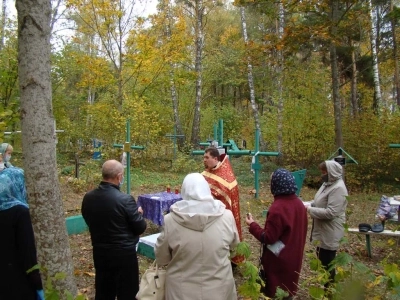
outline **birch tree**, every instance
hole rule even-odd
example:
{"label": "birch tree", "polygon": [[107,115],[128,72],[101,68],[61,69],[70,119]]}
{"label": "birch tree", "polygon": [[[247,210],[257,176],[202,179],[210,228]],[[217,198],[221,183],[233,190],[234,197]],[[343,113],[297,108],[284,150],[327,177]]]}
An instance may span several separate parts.
{"label": "birch tree", "polygon": [[[175,64],[173,61],[169,61],[169,73],[170,89],[172,105],[173,113],[174,125],[176,129],[176,133],[179,135],[183,135],[183,131],[182,126],[179,115],[179,111],[178,98],[177,90],[175,82],[175,76],[174,72],[175,68]],[[163,3],[163,8],[166,13],[165,32],[168,43],[171,43],[172,39],[172,28],[173,18],[171,10],[171,3],[167,0],[166,3]],[[179,149],[183,147],[185,141],[183,137],[178,140]]]}
{"label": "birch tree", "polygon": [[377,31],[376,27],[377,23],[376,16],[372,3],[372,0],[368,0],[368,6],[370,18],[370,39],[372,58],[373,77],[374,85],[374,98],[373,107],[376,113],[379,113],[379,109],[382,101],[382,97],[381,93],[380,82],[379,69],[378,60],[377,43],[376,45],[377,37]]}
{"label": "birch tree", "polygon": [[[250,96],[250,101],[252,109],[255,124],[255,128],[261,131],[258,108],[256,103],[255,96],[255,91],[253,73],[253,67],[252,65],[250,56],[247,56],[246,63],[247,61],[247,74]],[[249,41],[247,30],[246,18],[245,13],[245,9],[242,5],[240,8],[241,22],[243,34],[244,43],[247,45]],[[262,137],[260,135],[260,141],[262,141],[263,141]],[[261,142],[261,145],[265,143]]]}
{"label": "birch tree", "polygon": [[186,7],[189,14],[194,20],[194,54],[195,57],[194,62],[194,70],[196,75],[195,84],[195,94],[194,111],[192,128],[191,137],[191,145],[197,145],[200,141],[200,131],[201,111],[200,113],[202,99],[203,61],[203,50],[205,45],[204,40],[204,20],[206,16],[206,9],[205,4],[203,0],[195,0],[193,1],[184,1]]}
{"label": "birch tree", "polygon": [[4,0],[2,2],[2,7],[1,24],[1,30],[0,45],[0,49],[1,51],[4,45],[5,30],[6,26],[6,16],[7,2],[8,1]]}
{"label": "birch tree", "polygon": [[[394,7],[393,0],[391,0],[390,3],[390,19],[392,38],[393,49],[394,71],[394,83],[395,93],[396,103],[399,107],[400,105],[400,87],[399,68],[399,63],[398,48],[397,44],[396,27],[396,22],[395,11]],[[396,10],[398,10],[397,7]]]}
{"label": "birch tree", "polygon": [[[278,58],[276,71],[277,75],[278,100],[278,151],[280,152],[282,151],[283,137],[282,138],[283,132],[283,111],[284,107],[283,90],[283,67],[284,61],[283,52],[282,48],[277,49],[277,54]],[[282,41],[284,30],[284,15],[285,17],[284,8],[282,1],[278,1],[278,17],[277,24],[278,22],[277,31],[278,41]]]}
{"label": "birch tree", "polygon": [[337,147],[343,147],[342,121],[341,112],[340,90],[339,79],[338,63],[336,49],[336,38],[338,26],[339,18],[339,0],[331,0],[331,26],[330,30],[331,36],[330,49],[329,47],[330,53],[331,75],[332,83],[332,96],[334,109],[335,137],[335,143]]}
{"label": "birch tree", "polygon": [[51,9],[50,1],[40,0],[34,2],[27,0],[17,0],[16,5],[18,16],[18,37],[19,83],[21,102],[22,144],[24,157],[23,162],[28,196],[37,246],[38,260],[42,267],[46,270],[44,281],[48,278],[54,278],[57,273],[62,273],[66,275],[64,279],[56,281],[55,288],[62,293],[68,291],[74,295],[77,291],[73,273],[73,266],[66,227],[58,179],[56,159],[55,126],[52,108],[51,69],[50,60],[50,37],[51,33],[50,22]]}

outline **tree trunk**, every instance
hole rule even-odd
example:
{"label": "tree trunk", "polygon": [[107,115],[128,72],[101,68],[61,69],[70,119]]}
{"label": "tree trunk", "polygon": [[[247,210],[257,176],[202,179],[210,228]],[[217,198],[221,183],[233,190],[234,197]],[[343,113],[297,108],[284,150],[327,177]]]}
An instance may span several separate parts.
{"label": "tree trunk", "polygon": [[352,50],[351,49],[352,59],[352,67],[351,88],[351,95],[352,113],[353,117],[357,117],[359,108],[358,105],[358,99],[357,82],[358,72],[356,62],[356,53],[355,44],[352,40],[351,42],[351,46]]}
{"label": "tree trunk", "polygon": [[54,286],[60,292],[68,291],[74,295],[77,291],[73,273],[73,266],[66,227],[62,201],[58,179],[56,159],[54,118],[52,108],[52,102],[50,54],[50,16],[51,12],[50,1],[38,0],[34,2],[27,0],[17,0],[16,5],[18,13],[18,38],[19,82],[20,87],[23,159],[28,196],[35,235],[39,262],[46,270],[44,281],[49,277],[53,278],[58,272],[66,275],[65,279],[55,281]]}
{"label": "tree trunk", "polygon": [[370,38],[372,57],[373,76],[374,84],[374,97],[373,108],[375,113],[379,113],[379,108],[381,104],[382,99],[380,85],[379,67],[378,62],[378,58],[376,40],[377,40],[376,21],[376,15],[374,12],[372,4],[372,0],[368,0],[369,11],[370,17],[371,27]]}
{"label": "tree trunk", "polygon": [[[278,97],[278,152],[282,152],[283,138],[283,112],[284,108],[283,89],[283,62],[284,64],[283,50],[277,48],[277,54],[278,62],[276,70],[277,81]],[[279,42],[283,38],[284,28],[284,7],[282,1],[278,1],[278,20],[277,33]]]}
{"label": "tree trunk", "polygon": [[[396,102],[399,107],[400,105],[400,91],[399,72],[399,63],[398,61],[399,59],[397,51],[397,47],[396,28],[396,24],[394,16],[391,16],[391,27],[392,35],[393,49],[394,69],[394,75],[395,95]],[[391,0],[390,5],[391,12],[393,12],[393,0]]]}
{"label": "tree trunk", "polygon": [[336,147],[343,147],[343,142],[341,112],[341,107],[339,79],[338,65],[337,58],[335,41],[337,32],[337,24],[339,17],[339,11],[338,7],[339,5],[338,0],[332,0],[331,5],[331,19],[332,23],[331,28],[331,36],[332,40],[330,46],[330,60],[331,66],[332,88],[332,93],[334,108],[335,132],[335,139]]}
{"label": "tree trunk", "polygon": [[5,31],[6,25],[6,16],[7,2],[8,1],[4,0],[2,2],[2,10],[1,25],[1,29],[0,46],[0,50],[2,50],[4,46]]}
{"label": "tree trunk", "polygon": [[200,141],[200,121],[201,115],[200,111],[202,98],[202,54],[204,46],[203,20],[204,14],[204,9],[203,0],[195,0],[195,14],[196,18],[195,35],[196,42],[195,43],[195,49],[196,53],[195,60],[196,86],[196,92],[194,110],[191,139],[191,144],[196,147]]}
{"label": "tree trunk", "polygon": [[[173,112],[174,125],[176,129],[176,134],[183,135],[183,131],[179,115],[179,109],[177,92],[174,78],[175,74],[174,70],[175,68],[175,64],[171,62],[169,64],[170,69],[169,73],[170,85],[170,89],[171,97]],[[171,28],[171,24],[173,20],[170,8],[170,3],[167,2],[164,7],[165,11],[167,12],[166,29],[166,34],[168,43],[171,43],[171,35],[172,37]],[[182,149],[184,145],[185,139],[184,137],[177,139],[178,147],[180,149]]]}
{"label": "tree trunk", "polygon": [[[261,130],[260,125],[258,109],[255,99],[255,92],[253,74],[253,70],[250,56],[248,56],[247,59],[247,66],[248,82],[250,93],[250,101],[253,113],[254,120],[256,129],[259,129],[260,135],[260,139],[261,149],[264,150],[265,148],[265,143],[262,138]],[[246,45],[248,44],[247,23],[246,25],[245,9],[244,7],[240,7],[241,22],[242,24],[243,38]]]}

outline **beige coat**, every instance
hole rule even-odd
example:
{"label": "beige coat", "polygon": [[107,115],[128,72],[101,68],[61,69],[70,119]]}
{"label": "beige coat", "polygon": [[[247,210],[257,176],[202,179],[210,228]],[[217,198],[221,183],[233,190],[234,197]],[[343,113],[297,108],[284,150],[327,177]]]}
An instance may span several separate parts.
{"label": "beige coat", "polygon": [[[224,204],[218,200],[213,200],[208,185],[203,178],[206,185],[204,187],[210,195],[211,199],[199,201],[189,200],[182,200],[171,206],[170,213],[164,217],[164,227],[156,243],[155,250],[156,260],[159,265],[167,265],[166,284],[166,300],[232,300],[237,299],[236,288],[229,255],[239,241],[238,233],[232,213],[226,209]],[[184,190],[182,186],[182,196],[184,197]]]}
{"label": "beige coat", "polygon": [[312,241],[317,241],[317,246],[327,250],[337,250],[339,247],[339,243],[344,235],[344,227],[343,225],[346,221],[346,215],[345,215],[347,204],[346,196],[348,196],[348,192],[344,182],[342,179],[342,169],[336,164],[331,161],[326,161],[328,174],[328,182],[322,185],[316,194],[311,207],[308,212],[313,219]]}

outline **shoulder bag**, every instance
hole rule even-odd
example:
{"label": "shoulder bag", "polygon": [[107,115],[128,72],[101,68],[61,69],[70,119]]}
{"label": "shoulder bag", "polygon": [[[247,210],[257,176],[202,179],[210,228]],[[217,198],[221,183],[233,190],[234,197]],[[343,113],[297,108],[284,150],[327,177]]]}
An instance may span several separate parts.
{"label": "shoulder bag", "polygon": [[141,278],[139,289],[139,291],[135,297],[139,300],[165,300],[165,288],[166,270],[159,269],[155,260],[152,265],[145,272]]}

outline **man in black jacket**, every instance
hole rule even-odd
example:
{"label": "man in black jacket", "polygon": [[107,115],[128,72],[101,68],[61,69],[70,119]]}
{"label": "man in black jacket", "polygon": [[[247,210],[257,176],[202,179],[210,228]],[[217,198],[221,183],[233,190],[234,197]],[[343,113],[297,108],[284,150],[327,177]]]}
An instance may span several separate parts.
{"label": "man in black jacket", "polygon": [[89,192],[84,196],[81,208],[83,217],[88,225],[92,240],[94,265],[96,270],[95,284],[96,292],[95,300],[115,300],[115,296],[119,300],[131,300],[135,298],[139,288],[139,273],[138,262],[136,252],[136,246],[139,240],[139,235],[145,231],[146,227],[146,223],[138,210],[135,199],[130,195],[121,192],[119,187],[123,180],[124,169],[122,164],[115,160],[107,160],[102,167],[102,175],[103,179],[97,188]]}

